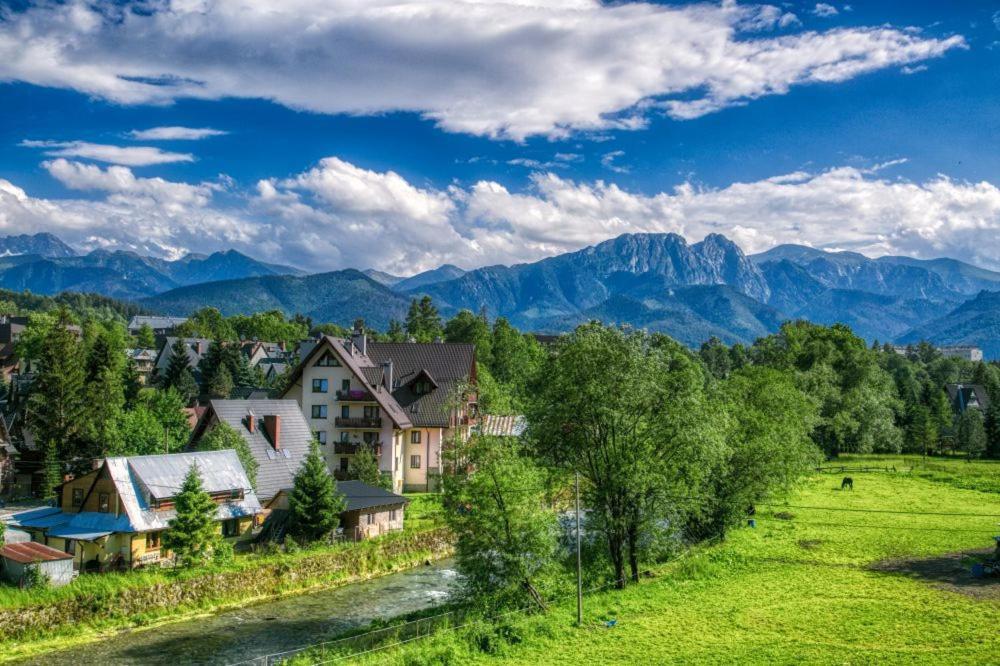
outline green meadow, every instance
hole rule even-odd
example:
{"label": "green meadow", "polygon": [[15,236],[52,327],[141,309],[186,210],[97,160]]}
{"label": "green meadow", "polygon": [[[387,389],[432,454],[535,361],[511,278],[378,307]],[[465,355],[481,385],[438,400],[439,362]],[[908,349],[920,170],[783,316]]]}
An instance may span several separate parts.
{"label": "green meadow", "polygon": [[[841,474],[815,473],[782,503],[757,507],[756,527],[737,530],[723,543],[698,548],[672,562],[653,568],[648,579],[621,592],[603,591],[586,595],[583,627],[575,627],[575,601],[563,599],[543,615],[513,614],[497,624],[475,623],[360,657],[358,663],[399,664],[456,664],[481,663],[546,664],[615,663],[640,664],[1000,664],[1000,579],[973,579],[968,566],[994,547],[993,535],[1000,535],[1000,463],[870,457],[841,459],[835,464],[896,466],[897,472],[852,472],[854,491],[840,490]],[[303,655],[296,663],[311,663],[341,655],[316,653]]]}

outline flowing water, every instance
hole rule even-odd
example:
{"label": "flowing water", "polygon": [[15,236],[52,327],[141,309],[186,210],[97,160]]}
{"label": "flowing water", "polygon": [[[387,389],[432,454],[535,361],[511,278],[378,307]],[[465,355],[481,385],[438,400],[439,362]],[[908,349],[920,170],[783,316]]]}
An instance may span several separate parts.
{"label": "flowing water", "polygon": [[142,630],[124,632],[97,642],[47,654],[27,663],[40,664],[129,664],[183,666],[189,664],[231,664],[303,647],[330,639],[350,629],[365,625],[378,618],[386,619],[439,605],[449,598],[457,582],[457,573],[452,560],[444,560],[429,565],[334,589],[288,597],[219,613],[215,615]]}

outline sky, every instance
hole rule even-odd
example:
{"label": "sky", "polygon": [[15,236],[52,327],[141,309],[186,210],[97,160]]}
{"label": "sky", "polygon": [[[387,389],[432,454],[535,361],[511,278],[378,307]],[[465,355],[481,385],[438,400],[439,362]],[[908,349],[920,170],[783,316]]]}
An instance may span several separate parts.
{"label": "sky", "polygon": [[1000,7],[988,2],[715,3],[570,0],[75,0],[0,0],[0,235],[51,231],[81,251],[118,248],[167,258],[233,248],[258,258],[311,271],[369,267],[406,276],[447,262],[467,268],[532,261],[629,232],[675,232],[695,243],[709,233],[723,233],[750,253],[782,243],[929,258],[943,255],[1000,270]]}

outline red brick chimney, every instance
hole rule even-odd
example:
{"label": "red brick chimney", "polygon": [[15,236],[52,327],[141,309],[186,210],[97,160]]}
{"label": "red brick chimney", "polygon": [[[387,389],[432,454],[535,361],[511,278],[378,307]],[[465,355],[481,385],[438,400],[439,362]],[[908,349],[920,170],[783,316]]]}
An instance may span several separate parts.
{"label": "red brick chimney", "polygon": [[251,411],[247,416],[247,428],[250,433],[255,433],[256,429],[256,419],[254,414]]}
{"label": "red brick chimney", "polygon": [[280,439],[281,419],[280,415],[265,415],[263,418],[265,431],[276,451],[280,451]]}

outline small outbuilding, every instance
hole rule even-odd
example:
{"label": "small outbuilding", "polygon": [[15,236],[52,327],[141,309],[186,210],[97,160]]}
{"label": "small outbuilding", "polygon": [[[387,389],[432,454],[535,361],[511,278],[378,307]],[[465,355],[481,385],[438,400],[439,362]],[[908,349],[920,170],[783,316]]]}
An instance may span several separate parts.
{"label": "small outbuilding", "polygon": [[59,586],[67,584],[73,580],[73,555],[36,542],[23,542],[21,543],[10,543],[0,548],[0,561],[4,578],[13,584],[21,584],[25,577],[29,567],[36,566],[47,578],[50,584],[54,586]]}
{"label": "small outbuilding", "polygon": [[337,482],[337,489],[345,495],[346,507],[341,516],[341,526],[345,535],[356,540],[360,540],[403,529],[405,505],[410,501],[403,496],[384,489],[356,480]]}

